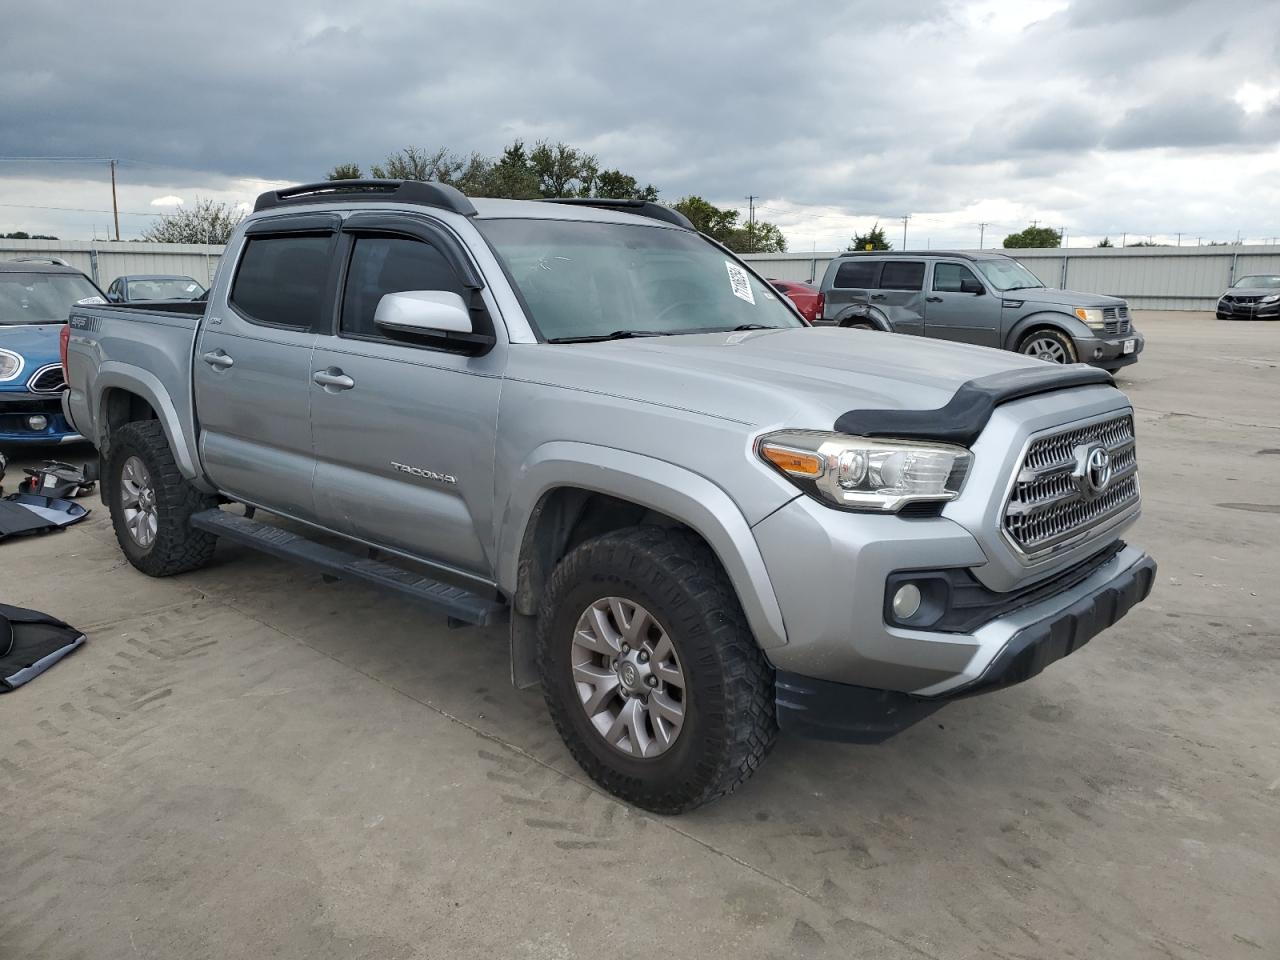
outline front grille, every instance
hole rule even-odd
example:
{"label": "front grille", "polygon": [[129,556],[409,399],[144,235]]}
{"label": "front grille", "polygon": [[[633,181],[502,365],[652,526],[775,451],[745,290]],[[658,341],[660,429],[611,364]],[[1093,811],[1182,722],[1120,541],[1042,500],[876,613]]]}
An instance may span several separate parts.
{"label": "front grille", "polygon": [[[1029,445],[1017,472],[1001,522],[1007,539],[1024,558],[1035,559],[1075,541],[1087,539],[1090,533],[1111,523],[1135,509],[1140,499],[1132,415],[1128,414],[1037,438]],[[1099,444],[1110,454],[1111,482],[1097,494],[1077,474],[1082,453]]]}
{"label": "front grille", "polygon": [[61,366],[57,364],[51,364],[40,368],[28,381],[27,388],[30,392],[39,394],[60,393],[66,386]]}
{"label": "front grille", "polygon": [[1110,335],[1123,334],[1130,332],[1131,324],[1127,305],[1122,305],[1118,307],[1105,307],[1102,312],[1105,325],[1105,332]]}
{"label": "front grille", "polygon": [[1245,304],[1251,304],[1256,303],[1261,299],[1261,295],[1250,296],[1232,295],[1227,295],[1222,298],[1226,302],[1232,303]]}

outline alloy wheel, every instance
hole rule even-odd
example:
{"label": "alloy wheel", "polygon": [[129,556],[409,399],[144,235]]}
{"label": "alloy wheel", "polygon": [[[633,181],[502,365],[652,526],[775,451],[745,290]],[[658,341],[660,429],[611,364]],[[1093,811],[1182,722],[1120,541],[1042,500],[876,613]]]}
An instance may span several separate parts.
{"label": "alloy wheel", "polygon": [[120,500],[126,529],[131,539],[140,547],[147,549],[154,543],[158,529],[158,518],[155,489],[148,469],[138,456],[130,456],[123,465],[120,478]]}

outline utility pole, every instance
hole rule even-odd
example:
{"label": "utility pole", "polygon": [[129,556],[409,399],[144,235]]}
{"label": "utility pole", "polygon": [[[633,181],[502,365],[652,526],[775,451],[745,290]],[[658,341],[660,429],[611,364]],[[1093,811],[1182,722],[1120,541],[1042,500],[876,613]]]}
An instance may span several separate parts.
{"label": "utility pole", "polygon": [[907,225],[911,215],[905,215],[901,218],[903,225],[903,250],[907,250]]}
{"label": "utility pole", "polygon": [[989,225],[986,221],[978,224],[980,231],[980,239],[979,248],[981,251],[984,247],[984,243],[985,227]]}
{"label": "utility pole", "polygon": [[109,160],[111,177],[112,195],[115,240],[120,241],[119,218],[116,185],[116,169],[117,161],[114,159]]}
{"label": "utility pole", "polygon": [[749,195],[745,198],[749,200],[748,248],[749,246],[749,252],[754,252],[754,201],[758,197],[755,195]]}
{"label": "utility pole", "polygon": [[1067,245],[1067,229],[1064,225],[1059,228],[1060,238],[1060,244],[1064,249]]}
{"label": "utility pole", "polygon": [[1127,232],[1122,234],[1122,247],[1127,246]]}
{"label": "utility pole", "polygon": [[1181,240],[1182,234],[1183,233],[1179,232],[1176,234],[1177,238],[1177,243],[1176,245],[1180,247],[1181,245]]}

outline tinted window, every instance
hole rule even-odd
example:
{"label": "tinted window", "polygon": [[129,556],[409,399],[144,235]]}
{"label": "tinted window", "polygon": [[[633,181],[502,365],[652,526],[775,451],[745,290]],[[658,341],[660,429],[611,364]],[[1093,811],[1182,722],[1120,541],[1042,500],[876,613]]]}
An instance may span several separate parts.
{"label": "tinted window", "polygon": [[331,237],[327,235],[291,235],[276,237],[255,237],[249,240],[238,269],[230,298],[231,304],[253,321],[295,328],[310,328],[318,318],[325,299]]}
{"label": "tinted window", "polygon": [[961,292],[961,282],[966,279],[977,280],[971,271],[962,265],[951,263],[936,263],[934,269],[933,290],[941,292]]}
{"label": "tinted window", "polygon": [[340,324],[342,332],[361,337],[387,337],[387,333],[375,325],[374,318],[378,304],[385,294],[413,290],[433,290],[454,292],[468,301],[468,293],[441,252],[430,244],[416,240],[390,237],[361,237],[356,240],[348,272]]}
{"label": "tinted window", "polygon": [[922,289],[925,267],[923,262],[886,261],[878,288],[890,290],[918,291]]}
{"label": "tinted window", "polygon": [[840,265],[833,282],[834,287],[847,288],[872,289],[876,288],[881,267],[881,261],[859,259],[846,261]]}

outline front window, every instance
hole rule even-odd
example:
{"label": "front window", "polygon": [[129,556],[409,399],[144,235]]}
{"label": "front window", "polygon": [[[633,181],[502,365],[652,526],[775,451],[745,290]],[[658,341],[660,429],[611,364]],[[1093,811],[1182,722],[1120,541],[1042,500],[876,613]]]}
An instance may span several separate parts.
{"label": "front window", "polygon": [[203,293],[203,288],[191,278],[183,277],[173,277],[171,278],[136,279],[129,281],[128,296],[131,301],[179,300],[192,300]]}
{"label": "front window", "polygon": [[539,335],[549,341],[585,338],[607,338],[613,335],[667,335],[804,325],[769,285],[759,280],[734,259],[700,236],[683,230],[635,224],[537,219],[496,219],[476,222],[518,289]]}
{"label": "front window", "polygon": [[993,287],[1002,292],[1022,289],[1043,288],[1044,284],[1030,271],[1015,260],[1003,258],[979,260],[974,263]]}
{"label": "front window", "polygon": [[71,308],[78,300],[100,296],[99,292],[84,276],[73,274],[0,272],[0,324],[23,324],[66,323]]}
{"label": "front window", "polygon": [[1280,289],[1280,276],[1274,275],[1253,275],[1241,278],[1233,284],[1233,288],[1274,289]]}

